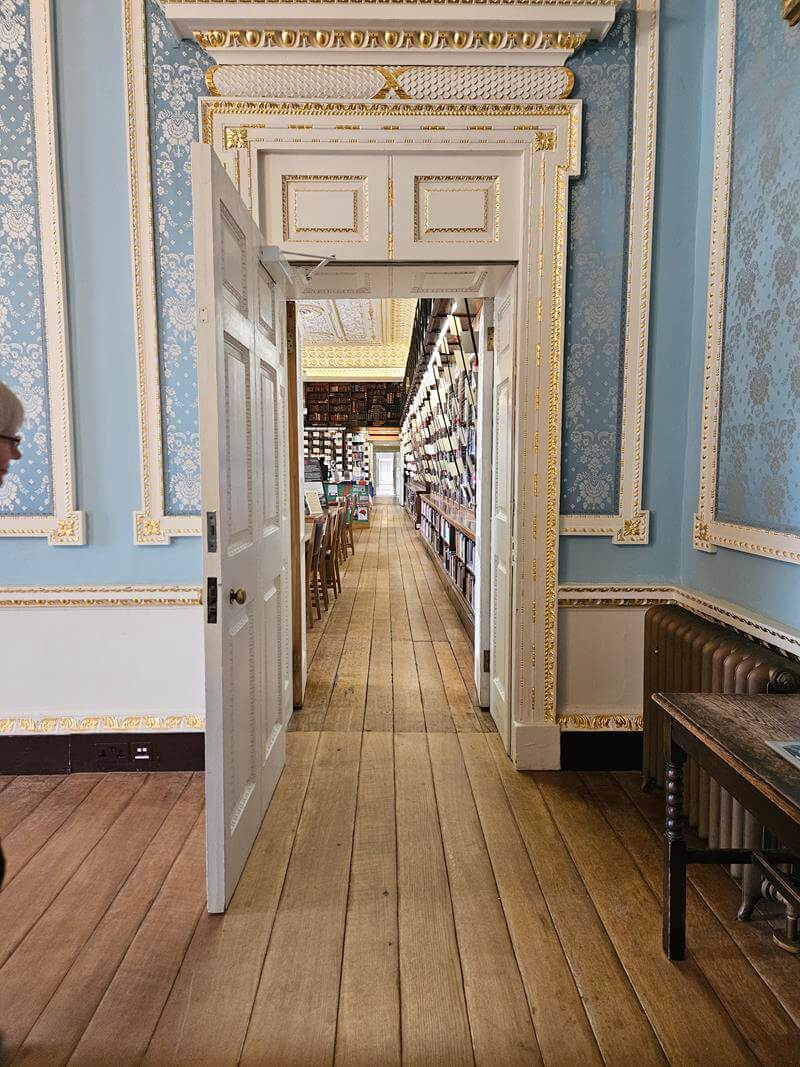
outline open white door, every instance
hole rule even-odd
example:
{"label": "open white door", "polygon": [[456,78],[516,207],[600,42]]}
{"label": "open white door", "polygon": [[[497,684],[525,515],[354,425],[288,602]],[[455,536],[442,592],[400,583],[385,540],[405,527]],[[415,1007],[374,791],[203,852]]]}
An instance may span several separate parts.
{"label": "open white door", "polygon": [[285,761],[285,728],[291,709],[290,606],[285,305],[276,270],[272,272],[258,260],[264,238],[210,146],[194,144],[192,158],[204,557],[206,712],[206,801],[208,910],[224,912],[245,864]]}
{"label": "open white door", "polygon": [[511,718],[511,679],[513,527],[513,482],[514,368],[516,271],[511,271],[494,300],[494,343],[492,385],[492,427],[491,590],[490,626],[492,639],[490,661],[490,712],[508,750],[510,740]]}

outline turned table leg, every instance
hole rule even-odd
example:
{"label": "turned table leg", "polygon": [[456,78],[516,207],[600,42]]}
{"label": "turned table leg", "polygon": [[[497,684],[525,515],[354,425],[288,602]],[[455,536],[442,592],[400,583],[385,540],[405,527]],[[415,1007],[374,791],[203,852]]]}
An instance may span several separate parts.
{"label": "turned table leg", "polygon": [[666,777],[666,814],[664,840],[663,942],[664,953],[671,960],[685,959],[686,871],[686,845],[683,835],[683,766],[687,758],[686,754],[672,739],[670,729],[668,739]]}

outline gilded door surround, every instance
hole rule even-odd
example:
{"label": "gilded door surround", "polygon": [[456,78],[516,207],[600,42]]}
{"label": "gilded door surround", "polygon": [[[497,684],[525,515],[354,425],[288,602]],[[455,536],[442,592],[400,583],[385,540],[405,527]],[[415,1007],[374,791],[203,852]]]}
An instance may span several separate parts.
{"label": "gilded door surround", "polygon": [[50,546],[76,546],[85,544],[85,517],[83,511],[76,510],[67,300],[65,287],[56,107],[54,79],[52,14],[50,0],[30,0],[29,15],[38,205],[41,233],[48,236],[41,241],[44,338],[46,348],[50,427],[53,513],[49,515],[0,515],[0,537],[46,537]]}
{"label": "gilded door surround", "polygon": [[[504,100],[538,100],[569,97],[575,83],[572,72],[559,65],[583,43],[563,30],[558,51],[558,31],[548,22],[549,35],[519,30],[511,43],[508,35],[486,29],[460,35],[454,48],[452,30],[370,30],[351,39],[350,31],[331,31],[328,20],[308,17],[302,30],[281,31],[281,4],[261,20],[243,16],[232,29],[231,8],[215,7],[215,21],[203,19],[206,29],[193,31],[216,61],[205,78],[212,96],[291,99]],[[649,512],[643,508],[643,481],[646,387],[649,338],[650,289],[655,169],[660,0],[636,0],[636,24],[630,208],[628,230],[627,281],[620,431],[618,513],[562,515],[560,530],[563,535],[611,537],[616,545],[649,543]],[[615,5],[590,3],[606,21],[586,29],[587,5],[571,4],[570,25],[583,25],[581,33],[602,37],[610,24],[607,15]],[[178,12],[181,3],[163,5],[175,23],[189,32],[198,22]],[[536,66],[519,66],[521,52],[528,49],[537,55]],[[379,47],[386,51],[385,66],[377,65]],[[418,64],[423,51],[436,66]],[[480,26],[481,15],[479,3],[472,15]],[[492,4],[492,16],[501,9],[512,5]],[[229,138],[240,136],[237,127],[229,127]],[[274,29],[265,28],[271,17],[277,20]],[[420,32],[427,35],[420,49]],[[458,66],[441,66],[452,59]],[[486,66],[489,52],[494,66]]]}
{"label": "gilded door surround", "polygon": [[[464,73],[487,64],[488,47],[459,45],[451,35],[435,55],[437,92],[426,99],[412,98],[406,67],[379,68],[380,41],[337,44],[285,39],[282,45],[263,47],[263,30],[279,30],[289,24],[276,8],[271,20],[247,18],[244,5],[233,20],[230,7],[209,5],[201,20],[181,5],[165,3],[165,12],[183,33],[225,31],[226,37],[207,39],[219,68],[206,81],[217,92],[223,67],[232,62],[242,75],[243,61],[287,64],[287,56],[300,55],[292,89],[313,79],[316,95],[232,98],[212,95],[199,102],[202,137],[217,150],[256,217],[263,211],[259,159],[272,153],[333,151],[339,165],[351,153],[397,156],[414,149],[463,155],[501,151],[521,158],[525,205],[518,257],[520,304],[516,398],[515,637],[512,750],[518,766],[557,767],[559,762],[559,729],[556,720],[556,672],[561,418],[568,179],[579,172],[581,104],[562,97],[569,80],[548,75],[555,99],[518,100],[481,96],[466,100],[447,89],[449,81],[463,94]],[[573,20],[568,31],[588,34],[587,11],[606,20],[592,35],[601,37],[613,21],[615,6],[604,4],[559,5],[584,21],[584,30]],[[474,11],[470,32],[487,33],[500,20],[511,18],[512,6],[500,4]],[[514,15],[528,33],[541,32],[547,4],[519,10]],[[311,13],[304,26],[310,34],[337,29],[329,8],[322,23],[318,7],[316,28]],[[342,81],[355,82],[363,72],[343,72],[344,65],[371,71],[357,93],[342,92]],[[384,5],[370,17],[391,31],[395,5]],[[260,31],[244,46],[226,33],[232,29]],[[509,82],[528,67],[498,67]],[[328,79],[339,87],[339,99],[319,89]],[[644,68],[654,79],[656,52],[655,45]],[[393,259],[394,237],[390,231],[385,258]],[[415,4],[417,14],[436,15],[434,9]],[[319,59],[325,50],[332,60],[328,68]],[[551,48],[546,65],[559,64]],[[643,383],[632,391],[643,402]],[[445,52],[453,58],[451,67],[441,61]],[[420,30],[405,14],[407,29]],[[564,36],[561,45],[582,43]],[[654,96],[649,128],[654,132]],[[407,53],[393,49],[396,62]],[[627,533],[642,539],[642,528]],[[658,27],[655,12],[649,29]],[[649,264],[649,229],[645,249]],[[652,182],[652,159],[646,175]]]}
{"label": "gilded door surround", "polygon": [[698,550],[713,553],[719,546],[792,563],[800,563],[800,535],[717,520],[717,480],[727,277],[728,234],[733,135],[733,110],[736,40],[736,0],[720,0],[717,64],[713,197],[701,438],[699,494],[698,508],[693,521],[693,547]]}
{"label": "gilded door surround", "polygon": [[[517,426],[516,648],[526,650],[514,663],[514,750],[519,765],[558,765],[558,731],[555,721],[555,683],[561,406],[567,189],[568,178],[578,173],[581,107],[578,101],[512,104],[475,102],[471,104],[352,101],[251,101],[210,98],[200,101],[202,136],[216,147],[256,214],[260,209],[256,192],[259,154],[292,147],[299,152],[315,147],[335,148],[338,158],[350,150],[393,151],[423,143],[461,153],[493,147],[520,153],[525,160],[522,187],[527,190],[529,226],[524,227],[520,276],[525,309],[519,325],[521,341],[518,367]],[[232,122],[247,129],[246,146],[227,147],[226,130]],[[547,755],[541,738],[530,733],[548,733]]]}

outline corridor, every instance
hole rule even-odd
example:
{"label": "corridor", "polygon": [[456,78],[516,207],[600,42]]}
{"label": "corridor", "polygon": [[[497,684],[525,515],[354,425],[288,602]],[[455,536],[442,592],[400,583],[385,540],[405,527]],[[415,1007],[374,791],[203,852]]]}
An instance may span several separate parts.
{"label": "corridor", "polygon": [[11,778],[0,782],[0,828],[8,856],[10,881],[0,897],[0,1062],[20,1064],[182,1064],[366,1065],[656,1064],[792,1063],[800,1040],[800,964],[772,947],[767,917],[736,923],[737,886],[720,867],[694,868],[689,898],[689,958],[679,965],[665,961],[660,949],[660,797],[640,793],[636,774],[515,773],[488,715],[475,705],[468,641],[410,522],[401,508],[384,505],[358,541],[335,606],[310,634],[307,706],[292,719],[287,764],[229,910],[223,918],[205,914],[201,775],[171,774]]}

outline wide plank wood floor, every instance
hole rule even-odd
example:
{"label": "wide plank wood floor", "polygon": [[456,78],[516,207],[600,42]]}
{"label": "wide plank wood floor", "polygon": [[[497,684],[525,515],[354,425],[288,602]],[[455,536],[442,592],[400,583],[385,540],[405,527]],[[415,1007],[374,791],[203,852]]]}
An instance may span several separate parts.
{"label": "wide plank wood floor", "polygon": [[800,962],[772,947],[768,916],[736,922],[737,886],[722,868],[694,868],[688,900],[689,958],[679,965],[664,960],[660,947],[660,798],[639,792],[636,774],[516,773],[472,688],[469,644],[429,558],[401,509],[383,505],[346,568],[341,598],[309,635],[309,697],[287,740],[287,764],[228,913],[212,917],[204,911],[202,774],[83,775],[0,779],[0,829],[10,868],[0,901],[0,1064],[270,1064],[279,1067],[418,1065],[509,1065],[792,1064],[800,1059]]}

